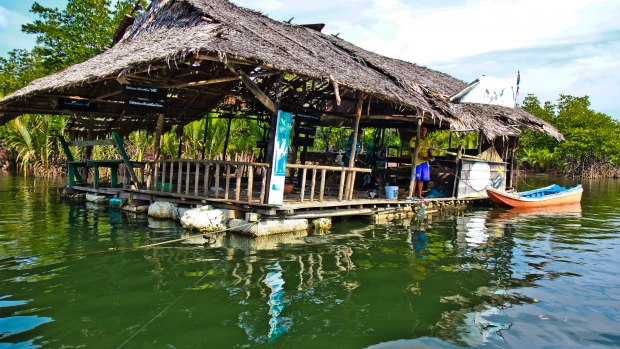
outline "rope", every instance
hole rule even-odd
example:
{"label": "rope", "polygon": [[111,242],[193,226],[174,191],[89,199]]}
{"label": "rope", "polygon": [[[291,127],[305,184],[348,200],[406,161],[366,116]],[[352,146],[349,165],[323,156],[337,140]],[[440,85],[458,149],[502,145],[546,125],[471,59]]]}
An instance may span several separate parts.
{"label": "rope", "polygon": [[[190,287],[186,288],[185,292],[184,292],[178,297],[170,303],[162,310],[138,330],[131,335],[127,340],[117,347],[117,349],[122,347],[136,336],[140,332],[146,328],[151,323],[157,318],[161,316],[162,314],[183,297],[193,288],[197,286],[206,276],[211,275],[211,272],[220,266],[226,259],[222,257],[222,260],[214,267],[210,271],[206,273],[197,281]],[[154,244],[143,246],[144,247],[157,246],[165,243],[159,243],[158,244]],[[246,225],[252,225],[259,223],[257,221]],[[184,239],[176,239],[178,240],[173,240],[166,243],[178,241]],[[228,228],[217,232],[226,231],[232,228]],[[250,241],[249,239],[244,242],[244,245]]]}

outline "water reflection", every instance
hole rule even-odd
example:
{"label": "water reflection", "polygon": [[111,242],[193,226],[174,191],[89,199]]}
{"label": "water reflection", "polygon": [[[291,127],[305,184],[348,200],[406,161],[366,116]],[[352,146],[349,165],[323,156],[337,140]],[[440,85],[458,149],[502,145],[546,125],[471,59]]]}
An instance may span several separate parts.
{"label": "water reflection", "polygon": [[[135,247],[176,239],[186,234],[177,223],[119,211],[104,205],[88,205],[75,201],[60,201],[53,192],[24,188],[0,199],[0,288],[7,297],[0,299],[0,346],[15,342],[23,346],[72,347],[116,347],[131,337],[127,347],[199,347],[207,344],[219,347],[340,347],[483,346],[525,346],[531,336],[538,339],[533,345],[556,342],[544,337],[548,327],[561,332],[560,325],[573,331],[609,335],[615,330],[604,322],[620,319],[617,303],[618,280],[614,279],[614,256],[619,252],[616,220],[602,218],[615,209],[616,199],[603,205],[595,212],[589,208],[527,212],[487,209],[428,216],[423,225],[412,219],[378,225],[357,221],[335,223],[331,229],[322,232],[304,231],[253,239],[226,233],[199,235],[185,242],[139,250]],[[12,326],[12,320],[26,321],[28,325]],[[579,344],[589,346],[593,341],[574,342]],[[538,318],[543,312],[549,320]],[[148,323],[146,330],[136,332]]]}

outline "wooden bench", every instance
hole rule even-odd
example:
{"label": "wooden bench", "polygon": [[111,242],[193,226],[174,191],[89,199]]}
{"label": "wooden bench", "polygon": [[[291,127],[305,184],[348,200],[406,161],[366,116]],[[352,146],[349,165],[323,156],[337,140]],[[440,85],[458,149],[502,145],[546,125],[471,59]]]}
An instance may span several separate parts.
{"label": "wooden bench", "polygon": [[[69,180],[68,181],[68,188],[72,189],[76,183],[82,184],[86,184],[79,173],[76,169],[81,168],[93,168],[93,185],[95,189],[99,187],[99,168],[110,168],[111,172],[111,188],[118,188],[118,176],[117,174],[119,165],[126,164],[126,173],[128,173],[134,185],[141,187],[144,185],[138,179],[133,168],[142,167],[146,164],[141,162],[130,161],[125,151],[122,139],[117,132],[112,132],[113,139],[74,141],[68,141],[62,136],[58,136],[60,142],[67,158]],[[70,146],[87,147],[96,146],[111,145],[115,146],[121,156],[122,160],[92,160],[88,159],[75,161],[69,148]]]}

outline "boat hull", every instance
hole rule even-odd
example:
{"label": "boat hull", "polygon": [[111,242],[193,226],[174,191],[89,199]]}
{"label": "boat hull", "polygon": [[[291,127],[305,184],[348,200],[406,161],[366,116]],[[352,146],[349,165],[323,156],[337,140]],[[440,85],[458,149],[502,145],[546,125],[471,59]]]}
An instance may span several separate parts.
{"label": "boat hull", "polygon": [[579,187],[560,193],[537,198],[525,198],[521,197],[491,188],[487,188],[487,194],[492,202],[499,206],[518,208],[533,208],[551,206],[567,205],[579,203],[581,200],[583,189]]}

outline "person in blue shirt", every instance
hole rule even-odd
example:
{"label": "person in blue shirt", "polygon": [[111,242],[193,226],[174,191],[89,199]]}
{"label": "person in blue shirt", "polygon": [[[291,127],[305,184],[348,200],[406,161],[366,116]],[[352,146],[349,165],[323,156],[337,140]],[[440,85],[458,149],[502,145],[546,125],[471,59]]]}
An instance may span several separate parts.
{"label": "person in blue shirt", "polygon": [[[345,167],[348,167],[349,165],[350,158],[353,145],[354,136],[355,132],[352,132],[350,136],[345,145],[345,154],[343,158],[343,163]],[[358,129],[358,138],[356,143],[355,156],[355,160],[361,162],[362,162],[361,158],[360,158],[359,154],[361,150],[361,140],[363,136],[363,131],[362,129]]]}

